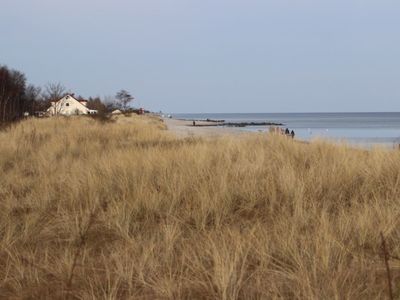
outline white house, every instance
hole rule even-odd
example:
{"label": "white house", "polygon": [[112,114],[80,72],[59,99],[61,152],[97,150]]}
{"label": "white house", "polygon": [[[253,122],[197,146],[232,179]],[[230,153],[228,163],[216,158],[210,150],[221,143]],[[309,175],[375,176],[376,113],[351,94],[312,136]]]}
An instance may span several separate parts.
{"label": "white house", "polygon": [[92,110],[87,107],[87,100],[82,100],[80,101],[74,98],[70,93],[59,100],[51,103],[51,107],[47,108],[47,113],[52,116],[57,115],[74,115],[93,114],[97,114],[97,110]]}

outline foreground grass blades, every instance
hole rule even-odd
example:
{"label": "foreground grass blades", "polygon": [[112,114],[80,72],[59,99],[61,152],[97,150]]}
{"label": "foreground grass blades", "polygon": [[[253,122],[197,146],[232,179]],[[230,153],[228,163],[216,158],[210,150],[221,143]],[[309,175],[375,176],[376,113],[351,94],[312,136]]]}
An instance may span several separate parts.
{"label": "foreground grass blades", "polygon": [[319,142],[304,144],[283,138],[258,135],[203,139],[198,138],[178,139],[166,131],[159,120],[136,116],[120,117],[113,122],[101,123],[88,118],[28,120],[0,132],[0,270],[0,294],[1,298],[140,299],[367,299],[380,299],[387,296],[387,276],[381,248],[381,231],[386,241],[394,295],[399,296],[400,240],[400,152],[382,150],[364,151]]}

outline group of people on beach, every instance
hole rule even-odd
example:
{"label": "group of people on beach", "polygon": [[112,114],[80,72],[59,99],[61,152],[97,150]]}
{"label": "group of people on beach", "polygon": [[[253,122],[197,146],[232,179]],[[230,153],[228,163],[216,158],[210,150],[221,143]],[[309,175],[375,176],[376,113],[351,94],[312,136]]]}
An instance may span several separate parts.
{"label": "group of people on beach", "polygon": [[295,135],[294,129],[290,131],[289,128],[284,128],[286,129],[279,127],[271,126],[269,129],[270,133],[275,133],[283,135],[285,135],[294,139]]}

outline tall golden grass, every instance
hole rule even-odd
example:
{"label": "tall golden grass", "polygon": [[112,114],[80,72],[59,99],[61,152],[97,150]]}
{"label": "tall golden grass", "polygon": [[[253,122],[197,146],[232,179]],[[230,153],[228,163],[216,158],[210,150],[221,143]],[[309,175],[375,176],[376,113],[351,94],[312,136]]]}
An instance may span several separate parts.
{"label": "tall golden grass", "polygon": [[116,122],[103,124],[88,118],[27,120],[0,133],[0,298],[85,299],[379,299],[387,296],[387,276],[381,248],[380,232],[385,236],[395,297],[399,297],[400,260],[400,152],[380,150],[366,151],[319,142],[303,144],[279,136],[266,138],[263,134],[232,136],[211,139],[199,138],[178,139],[165,129],[159,120],[143,117],[120,117]]}

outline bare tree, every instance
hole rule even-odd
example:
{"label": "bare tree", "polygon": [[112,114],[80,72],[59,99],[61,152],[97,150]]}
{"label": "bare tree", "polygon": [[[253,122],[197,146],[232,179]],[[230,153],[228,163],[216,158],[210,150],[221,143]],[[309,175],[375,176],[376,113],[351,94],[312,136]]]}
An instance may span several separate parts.
{"label": "bare tree", "polygon": [[116,95],[117,104],[124,110],[127,110],[128,106],[128,105],[134,98],[129,92],[125,90],[120,90]]}
{"label": "bare tree", "polygon": [[94,110],[95,110],[99,113],[97,114],[104,114],[107,112],[107,108],[106,106],[100,98],[100,97],[96,96],[98,97],[89,97],[88,100],[87,104],[87,108]]}
{"label": "bare tree", "polygon": [[56,115],[58,114],[60,109],[61,109],[61,105],[58,105],[57,102],[59,100],[67,94],[65,86],[64,86],[60,83],[47,83],[44,88],[43,97],[48,104],[52,106],[51,107],[54,111],[52,112]]}
{"label": "bare tree", "polygon": [[118,104],[117,105],[117,101],[114,96],[107,95],[103,97],[103,102],[106,107],[106,110],[107,112],[111,112],[115,110],[120,108]]}
{"label": "bare tree", "polygon": [[32,114],[37,110],[43,110],[45,104],[43,100],[42,102],[41,95],[41,87],[30,84],[31,85],[28,85],[25,91],[25,95],[26,103],[25,111],[27,111]]}
{"label": "bare tree", "polygon": [[56,101],[63,97],[64,96],[66,92],[66,88],[60,83],[47,83],[44,88],[44,91],[43,95],[46,100],[51,101]]}

